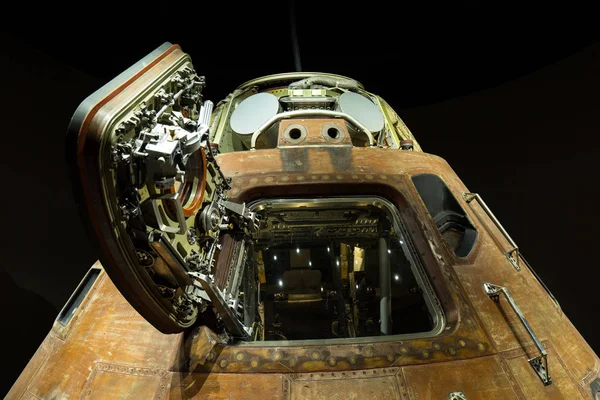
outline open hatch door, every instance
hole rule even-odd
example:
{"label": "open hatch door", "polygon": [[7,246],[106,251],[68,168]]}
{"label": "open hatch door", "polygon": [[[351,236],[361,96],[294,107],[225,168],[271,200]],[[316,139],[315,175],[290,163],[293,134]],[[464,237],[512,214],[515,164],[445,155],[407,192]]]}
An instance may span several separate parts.
{"label": "open hatch door", "polygon": [[212,304],[231,334],[244,339],[249,333],[236,310],[239,287],[218,288],[214,283],[215,266],[225,231],[240,247],[256,227],[254,215],[242,204],[231,203],[227,199],[229,184],[216,162],[207,134],[214,103],[203,99],[204,77],[196,75],[190,57],[176,45],[165,43],[82,102],[76,111],[69,126],[68,153],[75,192],[83,217],[97,242],[102,263],[115,285],[140,314],[163,333],[179,332],[192,325],[200,313]]}

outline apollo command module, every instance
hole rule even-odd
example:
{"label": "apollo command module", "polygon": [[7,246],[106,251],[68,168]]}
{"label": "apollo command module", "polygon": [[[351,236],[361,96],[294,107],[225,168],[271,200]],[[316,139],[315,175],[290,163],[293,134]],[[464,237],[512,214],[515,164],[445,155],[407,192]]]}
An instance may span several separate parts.
{"label": "apollo command module", "polygon": [[563,313],[558,303],[521,255],[517,246],[478,194],[471,193],[443,158],[423,152],[406,125],[384,100],[353,79],[333,74],[298,72],[268,76],[246,82],[217,104],[203,98],[204,81],[180,47],[166,43],[83,101],[69,124],[69,148],[76,195],[101,258],[88,272],[57,318],[51,330],[7,396],[11,399],[375,399],[600,399],[600,360]]}

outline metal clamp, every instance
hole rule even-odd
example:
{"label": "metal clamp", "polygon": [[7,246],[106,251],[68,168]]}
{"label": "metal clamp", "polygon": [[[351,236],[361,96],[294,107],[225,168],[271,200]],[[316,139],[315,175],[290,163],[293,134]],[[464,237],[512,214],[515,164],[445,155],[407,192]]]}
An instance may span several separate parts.
{"label": "metal clamp", "polygon": [[547,353],[545,348],[527,321],[506,287],[496,285],[489,283],[484,283],[484,290],[489,297],[497,303],[499,303],[499,297],[501,293],[504,293],[509,303],[519,318],[529,334],[532,338],[541,355],[530,359],[528,361],[541,380],[545,387],[553,383],[549,373],[547,358]]}
{"label": "metal clamp", "polygon": [[483,200],[479,194],[475,193],[462,193],[463,199],[469,204],[473,199],[477,200],[482,208],[500,231],[505,237],[508,241],[512,248],[504,254],[509,261],[517,271],[521,271],[521,267],[519,261],[520,256],[518,247],[510,236]]}
{"label": "metal clamp", "polygon": [[351,116],[345,113],[335,111],[323,110],[298,110],[296,111],[290,111],[277,114],[267,121],[254,132],[251,138],[251,150],[255,150],[256,142],[259,136],[263,133],[275,123],[280,120],[290,118],[310,116],[320,116],[334,118],[340,118],[344,119],[365,133],[368,137],[370,147],[375,145],[374,137],[370,130]]}

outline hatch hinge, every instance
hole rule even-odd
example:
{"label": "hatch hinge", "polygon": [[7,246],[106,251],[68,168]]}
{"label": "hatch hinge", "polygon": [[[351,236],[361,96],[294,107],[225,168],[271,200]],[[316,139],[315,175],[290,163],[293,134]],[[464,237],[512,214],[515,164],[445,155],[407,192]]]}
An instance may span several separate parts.
{"label": "hatch hinge", "polygon": [[196,272],[189,272],[188,275],[193,278],[193,285],[201,289],[207,294],[210,299],[212,304],[223,321],[228,332],[234,337],[246,340],[250,338],[251,334],[251,329],[245,327],[239,319],[236,311],[230,307],[219,289],[215,286],[210,278],[206,275]]}

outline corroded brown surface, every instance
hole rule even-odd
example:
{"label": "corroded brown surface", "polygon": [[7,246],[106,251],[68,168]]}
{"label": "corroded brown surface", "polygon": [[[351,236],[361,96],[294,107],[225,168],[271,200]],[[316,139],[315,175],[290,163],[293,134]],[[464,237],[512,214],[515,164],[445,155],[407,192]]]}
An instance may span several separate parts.
{"label": "corroded brown surface", "polygon": [[282,399],[284,392],[284,376],[280,374],[266,374],[258,375],[236,374],[205,374],[196,373],[184,374],[172,373],[171,380],[169,398],[174,400],[193,399],[210,399],[253,400],[261,400]]}
{"label": "corroded brown surface", "polygon": [[[468,191],[444,160],[428,154],[377,148],[287,148],[220,155],[219,160],[225,174],[233,178],[231,195],[235,200],[250,201],[257,198],[358,194],[382,196],[396,204],[401,212],[446,315],[448,328],[437,337],[378,342],[301,346],[256,346],[207,343],[211,336],[192,330],[186,334],[163,335],[139,316],[116,289],[106,274],[102,274],[68,327],[54,327],[9,394],[8,398],[120,398],[210,398],[391,398],[412,399],[447,398],[449,392],[462,391],[469,399],[592,398],[589,384],[599,376],[600,360],[525,266],[518,272],[504,256],[508,245],[479,206],[462,201],[462,193]],[[478,241],[468,258],[459,259],[447,248],[410,180],[412,174],[435,173],[443,179],[466,212],[479,233]],[[497,305],[483,291],[485,281],[507,287],[525,316],[548,350],[548,364],[553,383],[545,387],[526,360],[538,354],[533,343],[503,296]]]}
{"label": "corroded brown surface", "polygon": [[462,360],[449,363],[415,366],[403,368],[403,376],[407,383],[409,398],[422,399],[448,399],[448,393],[460,391],[464,393],[467,399],[483,400],[492,399],[525,399],[517,389],[513,387],[498,358],[494,356],[478,358],[470,360]]}

